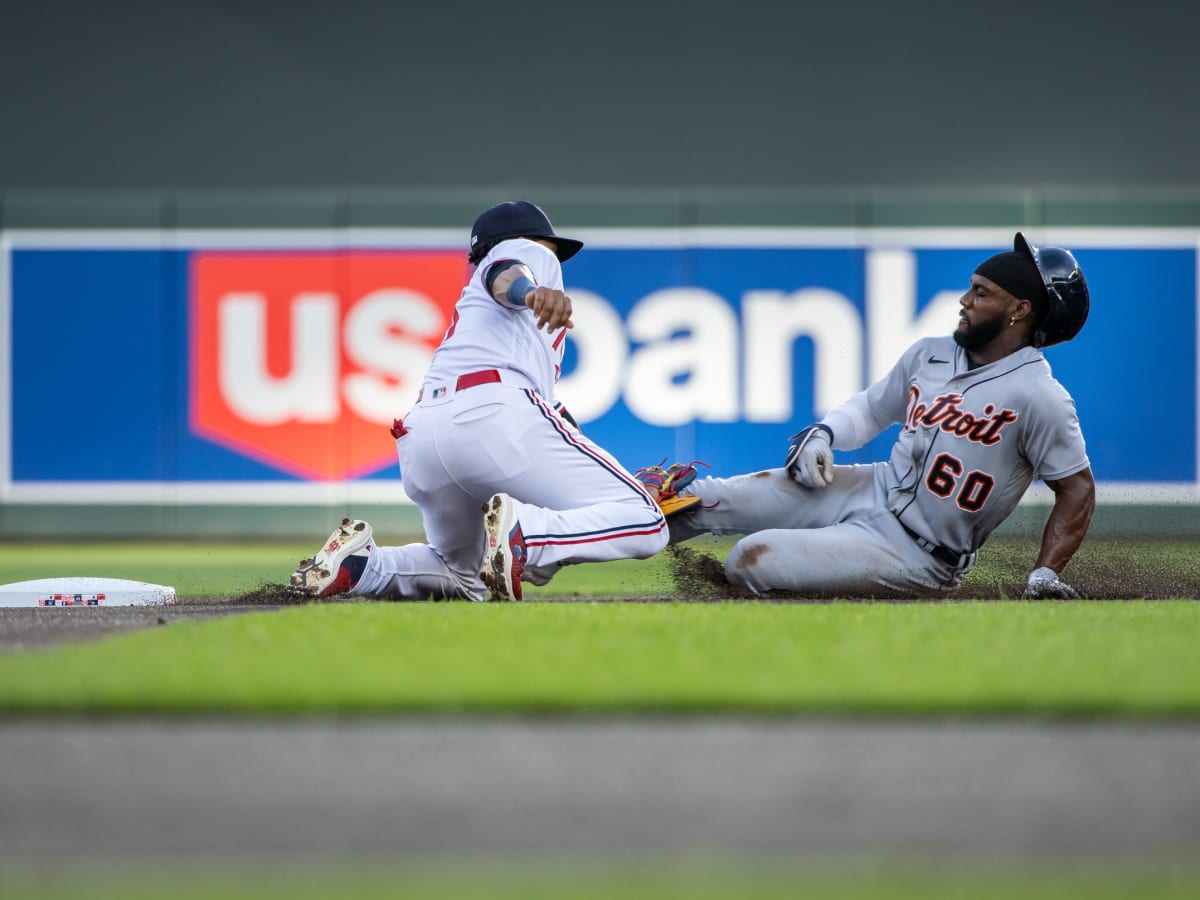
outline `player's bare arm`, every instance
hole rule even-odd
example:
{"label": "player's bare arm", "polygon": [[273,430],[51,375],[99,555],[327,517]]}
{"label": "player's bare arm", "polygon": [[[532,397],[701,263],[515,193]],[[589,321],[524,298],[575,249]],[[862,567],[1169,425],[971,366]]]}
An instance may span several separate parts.
{"label": "player's bare arm", "polygon": [[1091,468],[1062,479],[1045,481],[1055,496],[1054,504],[1043,533],[1039,555],[1034,568],[1046,567],[1057,573],[1061,573],[1082,543],[1087,532],[1095,507],[1095,484]]}
{"label": "player's bare arm", "polygon": [[492,286],[493,297],[502,305],[515,306],[514,298],[509,296],[510,288],[525,286],[523,301],[525,306],[532,310],[537,318],[538,328],[546,327],[550,332],[562,327],[573,328],[571,298],[561,291],[535,284],[531,271],[525,265],[515,265],[506,269],[496,276]]}
{"label": "player's bare arm", "polygon": [[1034,569],[1030,574],[1023,596],[1027,598],[1048,598],[1071,599],[1078,597],[1078,593],[1059,576],[1083,541],[1094,510],[1095,496],[1094,479],[1090,468],[1062,479],[1045,481],[1055,495],[1054,504],[1043,533],[1040,551]]}

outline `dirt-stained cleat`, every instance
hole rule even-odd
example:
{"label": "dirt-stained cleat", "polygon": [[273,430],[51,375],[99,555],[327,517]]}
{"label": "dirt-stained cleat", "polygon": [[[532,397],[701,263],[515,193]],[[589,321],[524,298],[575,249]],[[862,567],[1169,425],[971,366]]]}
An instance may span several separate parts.
{"label": "dirt-stained cleat", "polygon": [[295,593],[316,597],[328,597],[351,592],[361,577],[373,545],[371,525],[364,521],[345,518],[332,533],[318,552],[312,557],[302,560],[290,580],[290,589]]}
{"label": "dirt-stained cleat", "polygon": [[633,473],[635,478],[644,486],[657,503],[665,518],[669,518],[694,509],[701,504],[701,497],[689,494],[678,493],[697,477],[696,465],[707,466],[704,462],[676,463],[665,469],[661,468],[665,458],[660,464],[640,469]]}
{"label": "dirt-stained cleat", "polygon": [[517,517],[514,502],[507,494],[499,493],[489,499],[483,506],[486,545],[481,566],[481,578],[489,590],[491,601],[521,601],[523,597],[521,579],[525,564],[527,551],[521,527]]}

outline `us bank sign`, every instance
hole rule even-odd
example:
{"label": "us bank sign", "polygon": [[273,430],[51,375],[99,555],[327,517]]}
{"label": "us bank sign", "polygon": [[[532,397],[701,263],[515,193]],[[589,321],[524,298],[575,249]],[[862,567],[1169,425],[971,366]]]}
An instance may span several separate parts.
{"label": "us bank sign", "polygon": [[[0,497],[29,502],[311,502],[348,492],[405,500],[389,425],[409,409],[467,276],[463,233],[448,230],[350,231],[9,232],[0,234]],[[558,394],[586,431],[632,469],[664,458],[705,460],[716,475],[780,465],[790,434],[880,377],[914,339],[955,329],[958,301],[980,259],[1011,246],[1013,229],[933,230],[583,230],[586,249],[563,268],[576,311]],[[1034,242],[1072,248],[1092,288],[1092,317],[1076,341],[1046,350],[1055,374],[1075,397],[1102,499],[1195,499],[1197,492],[1197,232],[1186,230],[1025,230]],[[894,429],[839,461],[864,462],[885,458]]]}

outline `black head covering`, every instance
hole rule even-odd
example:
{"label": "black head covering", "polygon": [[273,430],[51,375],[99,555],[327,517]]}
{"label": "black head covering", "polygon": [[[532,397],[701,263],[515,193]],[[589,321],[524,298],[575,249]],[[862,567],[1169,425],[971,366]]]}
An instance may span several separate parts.
{"label": "black head covering", "polygon": [[1017,298],[1028,300],[1037,314],[1039,322],[1049,309],[1049,299],[1042,276],[1036,264],[1030,255],[1013,251],[998,254],[983,261],[974,272],[992,281]]}

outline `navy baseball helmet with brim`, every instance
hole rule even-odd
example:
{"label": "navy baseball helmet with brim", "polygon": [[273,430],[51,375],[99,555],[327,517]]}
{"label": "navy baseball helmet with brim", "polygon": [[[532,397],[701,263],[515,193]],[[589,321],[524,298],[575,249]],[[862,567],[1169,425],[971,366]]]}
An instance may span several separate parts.
{"label": "navy baseball helmet with brim", "polygon": [[506,239],[521,237],[532,239],[546,239],[555,242],[557,256],[560,262],[565,262],[581,250],[584,242],[556,234],[547,215],[535,204],[525,201],[510,201],[493,206],[479,215],[472,228],[470,246],[472,250],[479,246],[493,244]]}
{"label": "navy baseball helmet with brim", "polygon": [[1033,244],[1019,231],[1014,237],[1014,251],[1031,258],[1043,282],[1049,303],[1033,333],[1033,343],[1035,347],[1049,346],[1073,339],[1086,323],[1090,309],[1090,293],[1085,277],[1074,255],[1068,250],[1057,247],[1041,247]]}

